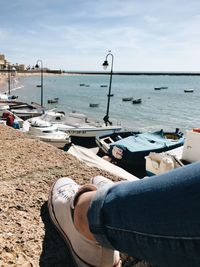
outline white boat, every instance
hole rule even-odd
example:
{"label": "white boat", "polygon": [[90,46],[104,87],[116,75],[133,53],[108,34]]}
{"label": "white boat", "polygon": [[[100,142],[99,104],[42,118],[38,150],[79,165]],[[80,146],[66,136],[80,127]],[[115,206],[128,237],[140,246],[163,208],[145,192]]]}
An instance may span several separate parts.
{"label": "white boat", "polygon": [[199,147],[200,139],[200,128],[195,128],[186,133],[184,142],[183,146],[177,148],[163,153],[151,153],[147,156],[145,157],[146,163],[146,172],[148,176],[149,176],[162,173],[170,170],[176,168],[180,167],[184,165],[192,163],[200,160],[200,151]]}
{"label": "white boat", "polygon": [[58,148],[64,148],[66,145],[71,143],[71,140],[68,134],[62,131],[59,131],[56,126],[52,125],[49,123],[47,123],[41,127],[40,126],[36,127],[37,126],[31,126],[31,124],[27,121],[25,121],[23,127],[23,131],[25,132],[32,137],[34,137],[40,140],[48,143],[57,147]]}
{"label": "white boat", "polygon": [[185,164],[182,162],[182,158],[183,146],[170,150],[166,152],[158,153],[154,152],[150,152],[149,155],[145,157],[145,162],[146,174],[149,176],[155,175],[166,172],[175,168],[177,168],[182,166]]}
{"label": "white boat", "polygon": [[48,122],[56,126],[58,130],[65,131],[71,136],[76,137],[84,137],[93,138],[100,134],[106,133],[110,133],[119,131],[123,128],[119,125],[110,125],[106,126],[105,123],[95,120],[90,119],[84,114],[73,112],[66,115],[65,116],[64,112],[59,112],[55,110],[51,110],[47,111],[41,116],[29,119],[28,121],[30,122],[32,126],[42,125],[44,122],[44,126],[47,121]]}

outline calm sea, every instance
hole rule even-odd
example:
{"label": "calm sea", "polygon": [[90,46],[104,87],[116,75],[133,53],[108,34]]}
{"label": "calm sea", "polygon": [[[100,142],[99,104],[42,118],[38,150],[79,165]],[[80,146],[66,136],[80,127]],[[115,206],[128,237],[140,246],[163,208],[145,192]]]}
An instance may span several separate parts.
{"label": "calm sea", "polygon": [[[125,128],[144,131],[161,129],[172,130],[179,128],[184,132],[194,127],[200,127],[200,76],[166,76],[168,75],[153,76],[144,75],[136,76],[114,75],[112,83],[112,93],[114,96],[110,98],[110,120],[116,123],[120,123]],[[87,114],[88,116],[101,120],[106,114],[108,87],[101,87],[101,85],[109,85],[109,75],[75,75],[67,76],[61,75],[53,76],[44,76],[44,104],[48,109],[56,107],[60,110],[67,112],[75,111]],[[32,76],[30,77],[22,77],[18,78],[17,87],[22,87],[11,93],[18,95],[20,100],[28,102],[36,102],[40,103],[40,89],[36,85],[40,84],[40,76]],[[132,104],[132,102],[123,102],[122,99],[124,97],[142,98],[142,104]],[[59,98],[58,105],[47,104],[47,99]],[[185,93],[184,89],[194,88],[194,93]],[[98,103],[99,107],[93,108],[89,107],[89,103]],[[165,85],[169,89],[154,90],[154,87],[160,87]],[[80,86],[81,82],[88,86]]]}

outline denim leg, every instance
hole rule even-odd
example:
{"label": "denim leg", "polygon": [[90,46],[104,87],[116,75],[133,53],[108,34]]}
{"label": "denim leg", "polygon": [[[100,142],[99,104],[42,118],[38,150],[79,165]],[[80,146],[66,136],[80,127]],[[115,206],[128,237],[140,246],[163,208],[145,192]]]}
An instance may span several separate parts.
{"label": "denim leg", "polygon": [[200,164],[199,162],[159,175],[132,182],[124,182],[99,191],[91,203],[91,206],[88,212],[88,217],[91,230],[102,245],[109,246],[109,244],[116,249],[138,258],[143,259],[162,267],[200,267]]}

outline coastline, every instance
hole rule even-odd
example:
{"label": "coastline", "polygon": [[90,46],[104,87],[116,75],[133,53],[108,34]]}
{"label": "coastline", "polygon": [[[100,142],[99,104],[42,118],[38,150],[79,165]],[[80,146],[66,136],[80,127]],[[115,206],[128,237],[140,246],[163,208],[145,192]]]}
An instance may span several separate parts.
{"label": "coastline", "polygon": [[[0,125],[0,129],[1,133],[0,138],[0,146],[1,152],[0,157],[1,161],[0,170],[1,175],[0,182],[0,266],[15,266],[28,267],[49,266],[74,267],[72,260],[68,252],[64,242],[51,223],[48,215],[47,202],[49,191],[52,184],[58,177],[70,177],[80,184],[88,183],[91,177],[98,175],[102,175],[119,182],[120,178],[99,169],[89,167],[84,163],[79,161],[71,155],[50,145],[34,139],[30,139],[23,133],[10,127],[4,125]],[[146,262],[135,260],[122,255],[124,266],[129,267],[151,267]],[[48,158],[46,155],[52,155]]]}

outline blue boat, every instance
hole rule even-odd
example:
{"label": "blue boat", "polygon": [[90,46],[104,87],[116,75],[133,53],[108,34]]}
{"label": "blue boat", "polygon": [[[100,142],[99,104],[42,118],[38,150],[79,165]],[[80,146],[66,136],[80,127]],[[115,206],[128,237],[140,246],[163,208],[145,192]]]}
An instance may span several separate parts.
{"label": "blue boat", "polygon": [[99,136],[96,137],[96,142],[102,151],[110,156],[111,158],[116,164],[130,172],[136,174],[136,171],[140,170],[145,171],[145,157],[151,152],[162,152],[170,150],[178,147],[183,145],[184,140],[183,133],[177,129],[173,132],[166,132],[162,129],[159,131],[142,133],[140,132],[123,132],[114,133],[109,135]]}

